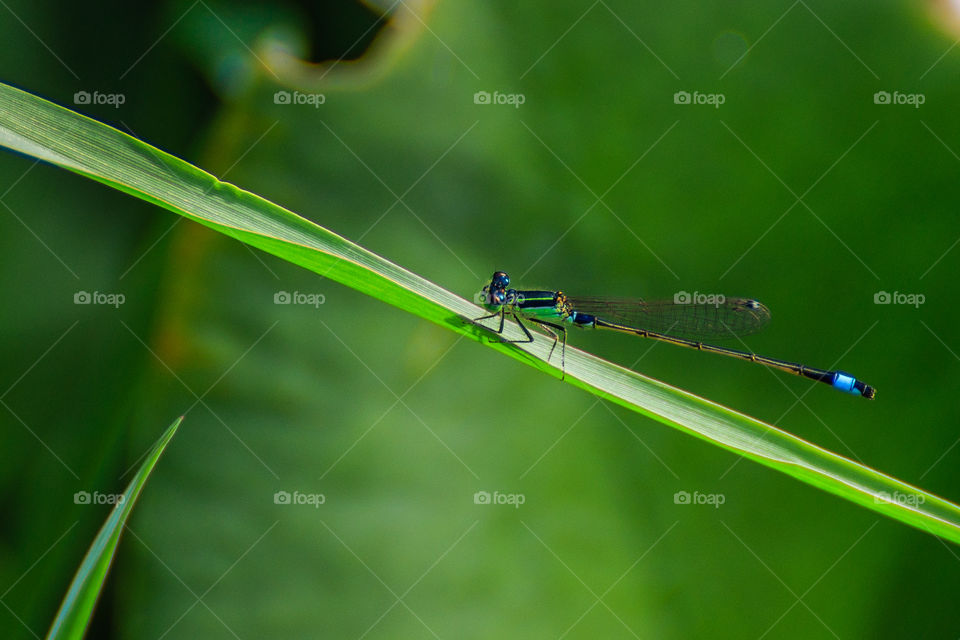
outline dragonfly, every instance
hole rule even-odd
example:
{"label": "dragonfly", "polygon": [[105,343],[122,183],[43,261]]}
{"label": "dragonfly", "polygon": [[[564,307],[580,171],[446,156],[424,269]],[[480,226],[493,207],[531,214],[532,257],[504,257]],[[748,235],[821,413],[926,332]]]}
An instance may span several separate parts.
{"label": "dragonfly", "polygon": [[490,314],[474,319],[478,321],[499,317],[500,321],[496,333],[503,334],[505,320],[508,315],[518,324],[526,338],[506,342],[531,343],[535,340],[523,320],[540,327],[555,339],[547,359],[550,360],[558,342],[562,338],[561,370],[565,370],[565,352],[568,327],[608,330],[656,340],[705,352],[738,358],[826,384],[842,392],[870,399],[875,397],[876,389],[843,371],[813,368],[805,365],[711,344],[704,342],[728,338],[737,338],[759,332],[769,323],[771,316],[766,306],[754,299],[712,296],[709,301],[689,300],[689,296],[678,296],[673,300],[646,301],[639,299],[567,296],[562,291],[511,289],[508,273],[497,270],[478,296],[478,301]]}

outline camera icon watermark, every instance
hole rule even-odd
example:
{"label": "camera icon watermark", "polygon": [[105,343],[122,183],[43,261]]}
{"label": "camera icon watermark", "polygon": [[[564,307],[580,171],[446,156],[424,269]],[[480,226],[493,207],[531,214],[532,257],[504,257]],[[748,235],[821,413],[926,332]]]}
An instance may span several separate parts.
{"label": "camera icon watermark", "polygon": [[483,290],[473,295],[473,300],[475,304],[482,306],[488,305],[489,306],[518,305],[524,303],[525,296],[512,290],[507,295],[502,297],[498,300],[494,300],[494,298],[488,290]]}
{"label": "camera icon watermark", "polygon": [[924,504],[926,500],[925,496],[919,494],[905,493],[895,490],[892,494],[888,492],[878,492],[874,497],[874,503],[879,504],[889,503],[909,507],[916,507]]}
{"label": "camera icon watermark", "polygon": [[78,491],[73,494],[73,503],[79,505],[113,505],[122,504],[125,499],[124,494],[120,494],[102,493],[98,491],[91,492],[85,491]]}
{"label": "camera icon watermark", "polygon": [[925,303],[925,295],[918,293],[902,293],[897,291],[891,292],[883,291],[879,291],[874,294],[874,304],[883,305],[904,305],[913,306],[916,308]]}
{"label": "camera icon watermark", "polygon": [[692,292],[683,291],[679,291],[674,294],[673,299],[674,303],[678,305],[706,305],[718,307],[726,303],[726,297],[721,294],[707,294],[696,291]]}
{"label": "camera icon watermark", "polygon": [[718,109],[726,100],[725,94],[719,93],[702,93],[698,91],[689,92],[682,90],[673,93],[673,103],[679,105],[708,105]]}
{"label": "camera icon watermark", "polygon": [[502,493],[498,491],[489,492],[481,490],[473,493],[473,503],[479,505],[510,505],[517,509],[526,502],[525,494],[517,493]]}
{"label": "camera icon watermark", "polygon": [[898,91],[889,92],[880,90],[873,94],[873,100],[874,104],[881,105],[908,105],[918,109],[921,105],[925,103],[925,94],[919,93],[902,93]]}
{"label": "camera icon watermark", "polygon": [[273,100],[274,104],[281,105],[308,105],[318,109],[320,105],[324,105],[326,100],[325,94],[319,93],[303,93],[299,91],[293,91],[279,90],[274,93]]}
{"label": "camera icon watermark", "polygon": [[318,509],[320,505],[325,504],[326,500],[325,494],[306,493],[298,491],[291,492],[283,490],[277,490],[273,496],[273,503],[279,505],[300,505],[311,506]]}
{"label": "camera icon watermark", "polygon": [[118,109],[126,100],[125,94],[120,93],[101,93],[97,91],[90,92],[81,90],[76,92],[73,97],[74,103],[78,105],[108,105]]}
{"label": "camera icon watermark", "polygon": [[75,305],[103,305],[112,306],[116,308],[125,303],[125,295],[121,293],[105,293],[97,291],[92,292],[82,291],[74,292],[73,301]]}
{"label": "camera icon watermark", "polygon": [[297,291],[292,292],[282,291],[276,291],[273,297],[274,304],[281,305],[299,305],[312,306],[316,308],[325,303],[325,295],[317,293],[304,293]]}
{"label": "camera icon watermark", "polygon": [[702,493],[696,490],[692,493],[681,490],[673,494],[673,498],[674,504],[683,505],[709,505],[718,509],[726,500],[725,494]]}
{"label": "camera icon watermark", "polygon": [[481,105],[510,105],[517,108],[526,102],[525,95],[520,93],[512,94],[502,93],[498,91],[491,92],[483,91],[479,91],[473,94],[474,104]]}

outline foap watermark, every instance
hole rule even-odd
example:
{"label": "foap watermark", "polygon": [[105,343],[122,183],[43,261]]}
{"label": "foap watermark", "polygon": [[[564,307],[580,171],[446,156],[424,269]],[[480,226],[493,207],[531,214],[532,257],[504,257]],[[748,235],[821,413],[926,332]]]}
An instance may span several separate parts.
{"label": "foap watermark", "polygon": [[481,490],[473,494],[473,498],[474,504],[481,505],[511,505],[516,508],[525,503],[525,494],[517,493],[504,493],[497,491],[490,492]]}
{"label": "foap watermark", "polygon": [[925,503],[925,496],[920,494],[904,493],[895,490],[892,494],[885,492],[878,492],[874,497],[874,502],[878,504],[890,503],[910,507],[916,507]]}
{"label": "foap watermark", "polygon": [[76,291],[73,297],[74,304],[81,305],[108,305],[116,308],[125,303],[125,295],[121,293],[107,293],[96,291],[92,292],[82,291]]}
{"label": "foap watermark", "polygon": [[724,304],[726,299],[724,295],[720,294],[707,294],[696,291],[692,292],[680,291],[674,294],[674,303],[680,305],[688,305],[692,304],[699,305],[711,305],[719,307]]}
{"label": "foap watermark", "polygon": [[[489,296],[489,292],[481,291],[474,295],[473,299],[476,304],[481,306],[491,304]],[[504,301],[505,304],[520,304],[525,300],[525,296],[519,292],[514,294],[509,294]]]}
{"label": "foap watermark", "polygon": [[274,104],[283,105],[309,105],[317,108],[325,103],[325,94],[319,93],[303,93],[299,91],[293,91],[279,90],[274,93],[273,100]]}
{"label": "foap watermark", "polygon": [[126,101],[125,95],[121,93],[103,93],[96,91],[90,92],[82,90],[75,92],[73,97],[74,103],[78,105],[109,105],[118,108]]}
{"label": "foap watermark", "polygon": [[698,91],[689,92],[681,90],[674,93],[673,98],[674,103],[680,105],[710,105],[717,109],[726,101],[725,95],[721,93],[702,93]]}
{"label": "foap watermark", "polygon": [[474,94],[473,98],[474,104],[483,105],[511,105],[516,108],[525,103],[526,99],[524,94],[517,93],[515,94],[502,93],[498,91],[491,92],[483,91],[479,91]]}
{"label": "foap watermark", "polygon": [[274,493],[273,500],[274,504],[281,505],[299,505],[312,506],[316,508],[325,503],[326,499],[324,494],[305,493],[296,490],[291,492],[280,490]]}
{"label": "foap watermark", "polygon": [[102,493],[98,491],[91,492],[85,491],[74,492],[73,499],[74,504],[81,505],[115,505],[124,503],[125,496],[121,494]]}
{"label": "foap watermark", "polygon": [[292,292],[282,291],[277,291],[274,295],[274,304],[283,305],[301,305],[312,306],[316,308],[325,303],[325,295],[317,293],[305,293],[297,291]]}
{"label": "foap watermark", "polygon": [[874,294],[874,304],[883,305],[910,305],[916,308],[925,303],[925,295],[918,293],[904,293],[896,291],[892,292],[883,291],[879,291]]}
{"label": "foap watermark", "polygon": [[918,93],[910,94],[897,91],[890,92],[886,91],[877,91],[873,96],[874,104],[881,105],[908,105],[918,109],[920,105],[925,104],[925,94]]}
{"label": "foap watermark", "polygon": [[682,490],[680,490],[673,495],[673,500],[675,504],[682,505],[709,505],[718,508],[726,502],[725,494],[718,494],[702,493],[696,490],[692,493]]}

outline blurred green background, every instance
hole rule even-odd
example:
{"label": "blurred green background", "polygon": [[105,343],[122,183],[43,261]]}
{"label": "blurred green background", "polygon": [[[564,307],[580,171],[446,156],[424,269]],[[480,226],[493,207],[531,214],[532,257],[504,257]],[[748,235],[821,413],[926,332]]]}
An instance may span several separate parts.
{"label": "blurred green background", "polygon": [[[3,279],[0,482],[0,636],[41,637],[109,506],[75,504],[74,492],[118,493],[150,443],[182,412],[187,418],[149,482],[124,538],[90,638],[539,637],[772,638],[957,637],[960,556],[952,546],[602,401],[423,321],[81,177],[10,154],[1,154],[0,173]],[[15,0],[0,8],[0,79],[116,126],[299,213],[456,292],[472,296],[495,269],[508,270],[517,284],[592,294],[670,297],[679,291],[756,296],[774,312],[770,329],[747,342],[758,353],[851,371],[879,389],[872,404],[747,364],[617,336],[572,334],[576,345],[751,415],[951,500],[960,500],[957,385],[960,313],[956,290],[960,156],[960,47],[941,5],[902,2],[796,3],[470,2],[160,3],[135,9],[118,2],[87,6]],[[121,306],[73,304],[80,291],[124,295]],[[521,506],[474,504],[479,491],[523,495]],[[677,491],[723,496],[722,506],[675,504]],[[924,296],[920,305],[874,303],[879,292]],[[276,504],[276,492],[322,497],[323,505]],[[314,295],[323,304],[274,304],[279,292]],[[477,104],[476,93],[522,96],[523,104]],[[677,103],[676,93],[722,97],[722,105]]]}

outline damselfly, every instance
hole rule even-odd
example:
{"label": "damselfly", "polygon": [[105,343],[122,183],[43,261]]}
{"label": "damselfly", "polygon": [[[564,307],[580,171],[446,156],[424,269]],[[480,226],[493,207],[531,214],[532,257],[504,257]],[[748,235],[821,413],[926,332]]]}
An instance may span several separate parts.
{"label": "damselfly", "polygon": [[875,389],[845,372],[813,368],[800,364],[709,344],[703,341],[746,336],[760,331],[770,320],[770,312],[762,303],[751,299],[716,296],[707,301],[681,299],[657,301],[595,297],[572,297],[559,291],[539,290],[521,290],[509,288],[510,280],[506,272],[498,271],[480,293],[479,302],[491,313],[475,320],[482,320],[500,316],[499,333],[503,332],[505,318],[508,314],[518,323],[526,338],[510,342],[533,342],[533,337],[522,320],[527,320],[541,327],[555,339],[548,360],[562,336],[561,368],[565,368],[565,350],[568,326],[592,329],[605,329],[657,340],[702,351],[739,358],[827,384],[838,390],[870,399],[875,397]]}

